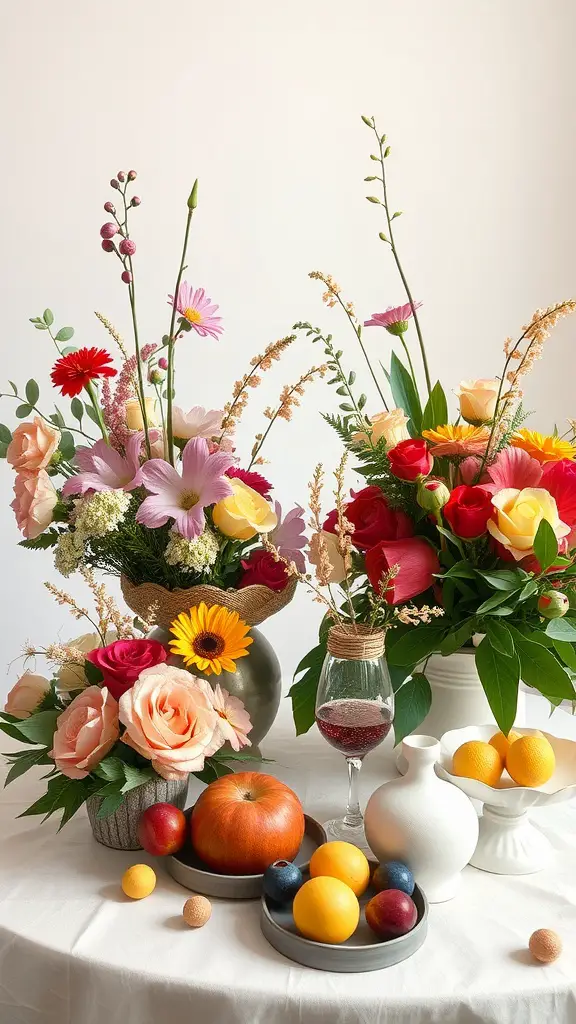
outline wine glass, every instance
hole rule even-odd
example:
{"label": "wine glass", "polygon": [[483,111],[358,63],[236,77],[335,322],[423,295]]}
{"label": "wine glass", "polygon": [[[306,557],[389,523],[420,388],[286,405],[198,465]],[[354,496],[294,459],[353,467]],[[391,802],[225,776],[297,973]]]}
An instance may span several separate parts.
{"label": "wine glass", "polygon": [[384,655],[384,633],[359,624],[354,627],[333,626],[328,637],[328,650],[320,677],[316,702],[316,722],[323,737],[345,756],[348,770],[349,786],[347,809],[344,817],[330,820],[324,825],[329,838],[350,842],[357,846],[367,848],[362,814],[358,795],[359,775],[365,755],[381,743],[390,731],[394,715],[394,698],[392,686]]}

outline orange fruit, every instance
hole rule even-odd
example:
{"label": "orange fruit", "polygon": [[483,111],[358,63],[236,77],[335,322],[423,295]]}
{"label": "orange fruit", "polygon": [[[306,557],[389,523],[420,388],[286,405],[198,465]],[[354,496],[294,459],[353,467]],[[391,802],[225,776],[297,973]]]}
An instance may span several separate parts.
{"label": "orange fruit", "polygon": [[503,763],[505,764],[507,752],[511,743],[520,738],[520,734],[511,730],[507,736],[501,732],[498,732],[492,736],[489,742],[499,753]]}
{"label": "orange fruit", "polygon": [[360,912],[358,900],[353,891],[343,882],[335,877],[319,876],[310,879],[299,889],[293,902],[292,912],[296,926],[303,936],[314,941],[332,944],[342,943],[354,933],[358,924]]}
{"label": "orange fruit", "polygon": [[452,769],[454,774],[460,777],[472,778],[491,786],[496,786],[502,774],[503,764],[500,754],[490,743],[478,740],[472,740],[464,743],[454,752]]}
{"label": "orange fruit", "polygon": [[533,788],[545,784],[553,775],[555,768],[555,757],[553,749],[546,737],[533,735],[524,735],[511,744],[507,756],[506,765],[508,773],[518,785]]}
{"label": "orange fruit", "polygon": [[361,896],[368,886],[370,879],[370,868],[368,860],[362,851],[352,844],[342,841],[333,841],[324,844],[317,848],[310,861],[310,877],[327,876],[337,878],[349,886],[357,897]]}

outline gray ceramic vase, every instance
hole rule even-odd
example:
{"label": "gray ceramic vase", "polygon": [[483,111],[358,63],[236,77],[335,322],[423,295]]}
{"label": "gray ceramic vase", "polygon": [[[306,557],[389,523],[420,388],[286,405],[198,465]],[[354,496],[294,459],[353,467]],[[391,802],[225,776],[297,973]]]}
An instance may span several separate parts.
{"label": "gray ceramic vase", "polygon": [[167,781],[159,777],[128,792],[118,810],[103,819],[97,817],[101,802],[101,797],[93,796],[86,801],[86,807],[95,840],[108,848],[127,851],[142,850],[137,833],[140,817],[147,808],[158,802],[170,802],[181,809],[185,808],[188,786],[188,778],[178,781]]}

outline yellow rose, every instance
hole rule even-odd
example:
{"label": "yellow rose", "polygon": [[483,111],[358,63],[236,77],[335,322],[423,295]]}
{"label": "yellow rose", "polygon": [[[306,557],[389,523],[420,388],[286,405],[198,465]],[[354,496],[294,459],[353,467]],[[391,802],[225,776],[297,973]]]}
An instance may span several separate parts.
{"label": "yellow rose", "polygon": [[222,500],[216,504],[213,510],[213,520],[218,529],[226,536],[239,540],[247,540],[258,534],[271,532],[277,526],[277,517],[266,500],[256,491],[239,479],[234,478],[229,481],[234,493],[228,497]]}
{"label": "yellow rose", "polygon": [[455,393],[460,400],[460,412],[463,419],[472,424],[478,426],[490,422],[495,415],[498,392],[500,384],[496,379],[463,380],[459,386],[459,391]]}
{"label": "yellow rose", "polygon": [[487,527],[492,537],[506,548],[517,562],[533,553],[534,538],[543,519],[550,524],[558,540],[570,534],[570,528],[559,519],[556,502],[549,492],[542,488],[526,488],[522,489],[506,488],[495,494],[492,500],[495,507],[495,519],[488,520]]}
{"label": "yellow rose", "polygon": [[[347,574],[343,557],[338,548],[336,536],[332,533],[323,530],[319,533],[313,534],[310,541],[308,556],[309,562],[321,571],[316,573],[318,581],[323,585],[330,583],[340,584],[345,579]],[[328,559],[330,567],[329,572],[320,555],[320,537],[324,542],[322,546],[324,554]]]}
{"label": "yellow rose", "polygon": [[[127,401],[125,407],[125,422],[128,429],[135,431],[143,430],[144,426],[142,412],[139,401],[136,397]],[[148,424],[149,428],[158,426],[158,421],[156,417],[156,400],[150,396],[145,399],[145,406]]]}
{"label": "yellow rose", "polygon": [[[381,412],[371,417],[372,430],[370,435],[373,444],[383,437],[389,446],[394,447],[401,441],[409,438],[409,434],[406,426],[408,418],[402,409],[398,408],[387,412]],[[353,435],[353,443],[369,444],[369,435],[365,432],[358,432]]]}

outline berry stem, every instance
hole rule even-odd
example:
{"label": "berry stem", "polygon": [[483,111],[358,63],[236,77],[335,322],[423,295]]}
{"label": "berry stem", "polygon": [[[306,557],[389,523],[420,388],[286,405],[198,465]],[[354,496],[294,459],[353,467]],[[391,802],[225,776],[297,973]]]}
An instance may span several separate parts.
{"label": "berry stem", "polygon": [[[146,452],[149,460],[151,457],[151,449],[149,435],[149,428],[145,400],[144,385],[140,352],[138,326],[136,308],[134,274],[131,255],[126,260],[130,271],[131,279],[129,285],[129,298],[131,310],[137,365],[138,386],[137,390],[144,428]],[[124,220],[122,234],[128,238],[128,227],[127,223],[128,211],[126,200],[126,184],[121,191],[124,209]]]}

